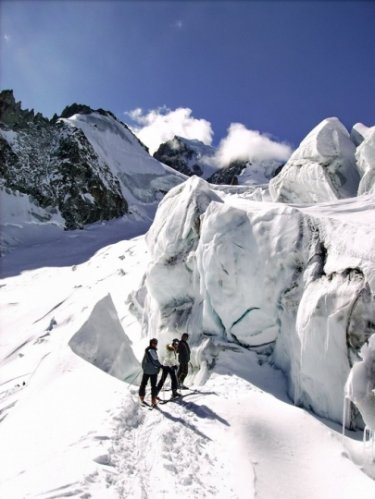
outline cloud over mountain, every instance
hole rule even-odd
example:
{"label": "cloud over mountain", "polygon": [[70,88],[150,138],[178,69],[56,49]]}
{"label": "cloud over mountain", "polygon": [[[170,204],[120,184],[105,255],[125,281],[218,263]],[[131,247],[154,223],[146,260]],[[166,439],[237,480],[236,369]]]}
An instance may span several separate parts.
{"label": "cloud over mountain", "polygon": [[142,108],[138,108],[126,113],[136,124],[131,128],[138,137],[149,149],[151,154],[157,150],[160,144],[172,139],[175,135],[190,139],[196,139],[208,145],[212,143],[213,131],[210,122],[204,119],[198,119],[193,117],[191,108],[182,108],[182,107],[172,110],[166,107],[159,108],[145,112]]}
{"label": "cloud over mountain", "polygon": [[[210,121],[195,118],[191,109],[182,107],[172,110],[166,106],[145,112],[141,107],[125,113],[134,123],[132,130],[149,149],[152,155],[161,144],[178,136],[188,139],[198,140],[207,145],[211,145],[214,132]],[[228,129],[228,134],[220,142],[215,157],[208,161],[221,166],[227,166],[234,160],[251,161],[274,160],[286,161],[291,154],[292,150],[289,144],[278,142],[267,135],[256,130],[251,130],[241,123],[231,123]]]}
{"label": "cloud over mountain", "polygon": [[286,161],[292,153],[292,149],[289,145],[275,141],[265,134],[255,130],[247,129],[242,123],[232,123],[228,129],[228,134],[220,143],[215,158],[221,166],[225,166],[236,160],[252,161],[257,160],[279,160]]}

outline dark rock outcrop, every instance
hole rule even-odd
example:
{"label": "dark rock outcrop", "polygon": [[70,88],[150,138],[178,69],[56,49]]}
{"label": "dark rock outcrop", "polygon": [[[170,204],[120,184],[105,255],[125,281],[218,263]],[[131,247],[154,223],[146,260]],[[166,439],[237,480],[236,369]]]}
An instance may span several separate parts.
{"label": "dark rock outcrop", "polygon": [[[202,176],[203,172],[203,168],[199,165],[202,155],[206,152],[211,152],[209,147],[198,141],[190,141],[177,136],[174,137],[174,138],[160,145],[158,149],[154,154],[154,158],[180,172],[188,176],[194,176],[192,175]],[[202,148],[202,152],[198,149]]]}
{"label": "dark rock outcrop", "polygon": [[[127,201],[123,197],[118,179],[112,173],[109,168],[96,154],[92,146],[82,131],[54,119],[48,120],[39,113],[35,114],[33,110],[22,110],[20,102],[15,102],[12,90],[4,90],[0,95],[0,185],[31,196],[38,206],[58,209],[65,220],[66,229],[73,229],[81,227],[85,224],[110,219],[124,215],[128,209]],[[87,106],[74,104],[64,109],[66,117],[76,113],[89,113],[93,111]]]}
{"label": "dark rock outcrop", "polygon": [[238,177],[241,173],[247,166],[248,162],[244,161],[236,160],[238,161],[233,161],[230,165],[219,170],[209,177],[207,180],[210,183],[215,184],[238,185]]}

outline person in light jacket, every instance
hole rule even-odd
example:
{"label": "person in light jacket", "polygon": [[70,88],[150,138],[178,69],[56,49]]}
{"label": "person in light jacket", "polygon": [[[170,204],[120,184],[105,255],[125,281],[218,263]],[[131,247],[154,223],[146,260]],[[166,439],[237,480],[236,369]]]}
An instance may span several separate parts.
{"label": "person in light jacket", "polygon": [[158,383],[157,388],[157,393],[159,393],[163,386],[168,374],[170,375],[172,386],[172,398],[178,397],[182,395],[177,391],[178,385],[177,378],[176,374],[178,362],[177,356],[177,352],[179,341],[178,339],[174,339],[171,344],[167,344],[166,349],[166,356],[163,363],[162,370],[162,375]]}
{"label": "person in light jacket", "polygon": [[146,387],[149,379],[150,380],[151,386],[152,406],[157,404],[157,378],[159,370],[162,366],[158,358],[157,349],[158,341],[156,338],[152,338],[149,343],[149,346],[145,349],[145,353],[143,358],[142,363],[143,374],[141,384],[139,390],[139,398],[143,403],[145,395]]}

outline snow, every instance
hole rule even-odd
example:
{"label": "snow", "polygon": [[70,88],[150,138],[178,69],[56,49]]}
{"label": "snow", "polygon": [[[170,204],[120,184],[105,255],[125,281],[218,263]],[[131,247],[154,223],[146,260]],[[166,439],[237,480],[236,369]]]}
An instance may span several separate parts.
{"label": "snow", "polygon": [[[145,498],[197,498],[270,499],[373,498],[375,493],[375,454],[363,445],[360,425],[341,433],[344,394],[356,404],[369,428],[374,430],[373,366],[374,362],[375,218],[375,200],[372,194],[320,204],[288,204],[253,199],[253,194],[218,186],[213,187],[195,176],[170,190],[160,203],[150,231],[142,215],[89,226],[82,230],[51,234],[47,227],[2,258],[0,289],[1,323],[0,354],[0,496],[9,499],[42,497]],[[140,362],[151,335],[159,338],[160,354],[169,340],[187,330],[192,353],[187,389],[180,401],[162,404],[152,411],[139,405]],[[161,399],[169,399],[170,391],[162,391]]]}
{"label": "snow", "polygon": [[15,131],[3,129],[0,129],[0,137],[4,138],[9,144],[13,144],[16,143],[18,134]]}
{"label": "snow", "polygon": [[355,163],[355,145],[350,139],[349,133],[341,122],[336,118],[327,118],[315,127],[305,138],[291,156],[279,175],[272,179],[269,186],[273,200],[294,203],[327,202],[356,195],[359,182],[359,178]]}
{"label": "snow", "polygon": [[364,139],[358,147],[356,151],[356,157],[358,168],[362,176],[358,190],[358,194],[375,193],[375,127],[367,129],[364,133]]}
{"label": "snow", "polygon": [[[1,497],[84,497],[107,498],[142,497],[158,498],[167,497],[272,498],[276,495],[291,498],[352,497],[356,494],[365,499],[373,497],[375,485],[351,460],[351,454],[361,455],[362,443],[353,435],[342,437],[338,427],[332,429],[311,414],[289,403],[284,375],[268,363],[266,357],[217,339],[206,339],[199,348],[209,349],[216,365],[204,384],[197,386],[197,364],[187,380],[198,391],[187,392],[180,403],[168,403],[153,411],[141,408],[137,401],[137,379],[124,383],[76,355],[69,346],[73,342],[85,351],[103,353],[108,346],[114,355],[121,322],[123,339],[139,359],[147,342],[124,301],[126,294],[139,286],[141,269],[145,270],[148,262],[144,237],[105,247],[85,263],[73,267],[45,268],[29,271],[2,280],[2,312],[7,342],[1,345],[1,411],[0,436],[2,444],[0,459],[1,478],[0,485]],[[29,300],[31,286],[38,300]],[[59,246],[50,245],[47,250],[59,252]],[[90,337],[95,349],[87,348]],[[72,245],[80,246],[78,237]],[[162,392],[161,396],[167,398],[169,392]]]}
{"label": "snow", "polygon": [[216,152],[215,148],[209,145],[205,144],[199,140],[187,139],[176,135],[172,140],[169,141],[170,147],[178,153],[179,149],[181,149],[181,144],[186,146],[191,155],[183,158],[186,162],[188,168],[192,171],[194,171],[195,164],[199,166],[202,172],[202,178],[206,179],[214,173],[219,167],[214,157]]}
{"label": "snow", "polygon": [[66,119],[61,119],[64,123],[82,130],[97,154],[109,167],[114,176],[120,180],[122,192],[131,209],[133,204],[148,203],[155,203],[161,200],[162,194],[182,181],[186,177],[174,170],[152,158],[146,149],[126,126],[109,115],[104,115],[97,112],[86,114],[78,114]]}
{"label": "snow", "polygon": [[65,222],[58,210],[48,210],[38,207],[29,196],[16,191],[12,191],[0,186],[0,253],[3,254],[10,247],[40,243],[42,239],[48,238],[53,239],[63,229]]}
{"label": "snow", "polygon": [[363,346],[360,353],[362,360],[354,365],[350,372],[346,387],[346,391],[347,397],[358,407],[366,425],[373,433],[375,430],[375,335],[371,335],[368,344]]}
{"label": "snow", "polygon": [[87,361],[93,364],[100,369],[122,380],[129,378],[132,379],[137,375],[140,369],[140,365],[133,353],[131,347],[131,343],[124,333],[120,322],[118,318],[110,295],[108,295],[97,303],[92,311],[90,316],[80,329],[70,340],[69,345],[74,352]]}
{"label": "snow", "polygon": [[351,139],[356,146],[359,146],[363,141],[366,136],[367,136],[369,129],[368,127],[361,123],[356,123],[353,127],[350,134]]}
{"label": "snow", "polygon": [[[93,147],[103,165],[107,165],[114,177],[119,179],[122,193],[128,204],[129,212],[124,218],[125,237],[145,232],[149,228],[160,200],[169,189],[185,180],[185,176],[162,164],[150,156],[145,148],[126,126],[110,115],[93,112],[89,114],[77,114],[67,119],[61,119],[66,125],[81,129]],[[29,196],[0,187],[1,202],[0,223],[1,240],[0,245],[0,253],[6,253],[16,247],[20,248],[64,237],[61,233],[65,225],[65,221],[57,209],[42,208]],[[10,131],[1,130],[1,135],[11,144],[16,141],[17,133]],[[92,196],[84,194],[88,200],[93,200]],[[91,230],[90,226],[84,229]]]}
{"label": "snow", "polygon": [[[341,423],[344,387],[352,362],[357,361],[358,345],[367,340],[375,320],[373,301],[374,292],[375,206],[371,196],[316,206],[289,206],[277,203],[250,201],[218,190],[212,191],[203,179],[191,178],[183,184],[171,190],[162,202],[147,237],[151,260],[140,289],[133,293],[130,300],[138,318],[146,317],[144,324],[150,335],[157,332],[170,339],[187,330],[195,341],[205,336],[217,337],[249,347],[259,347],[275,343],[274,362],[288,375],[288,393],[294,402],[312,409],[322,416]],[[205,352],[201,352],[198,363],[204,363]]]}

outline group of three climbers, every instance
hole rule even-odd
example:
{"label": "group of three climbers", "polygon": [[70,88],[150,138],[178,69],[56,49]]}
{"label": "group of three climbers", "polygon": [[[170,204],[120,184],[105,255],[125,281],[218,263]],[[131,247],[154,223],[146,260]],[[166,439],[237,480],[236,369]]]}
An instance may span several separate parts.
{"label": "group of three climbers", "polygon": [[[158,340],[154,338],[151,339],[149,345],[146,349],[142,362],[143,374],[139,392],[140,401],[144,401],[146,386],[149,379],[151,384],[151,390],[152,404],[154,407],[159,399],[158,395],[163,386],[168,375],[170,376],[172,387],[172,398],[181,396],[177,389],[188,389],[183,383],[188,373],[188,366],[190,359],[190,348],[187,342],[189,335],[185,332],[180,340],[174,339],[171,344],[166,344],[166,355],[163,364],[159,362],[157,351]],[[162,369],[162,374],[158,383],[157,378],[160,369]]]}

